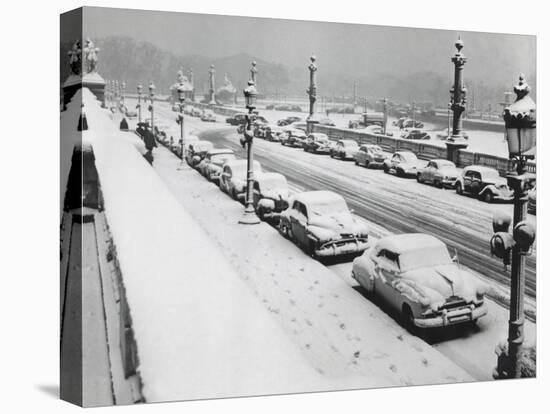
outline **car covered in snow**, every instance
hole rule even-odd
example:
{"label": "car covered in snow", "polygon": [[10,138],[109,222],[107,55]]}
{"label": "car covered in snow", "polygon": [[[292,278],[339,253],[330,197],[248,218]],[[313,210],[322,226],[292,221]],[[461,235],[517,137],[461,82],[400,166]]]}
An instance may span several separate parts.
{"label": "car covered in snow", "polygon": [[336,125],[334,121],[329,118],[322,118],[322,119],[318,121],[319,125],[335,127]]}
{"label": "car covered in snow", "polygon": [[191,110],[190,114],[192,117],[196,117],[200,118],[202,116],[203,112],[201,109],[194,107],[192,107]]}
{"label": "car covered in snow", "polygon": [[330,154],[331,158],[338,158],[342,160],[354,159],[355,155],[359,149],[359,145],[358,145],[357,141],[350,139],[342,139],[337,141],[335,145],[331,149]]}
{"label": "car covered in snow", "polygon": [[289,116],[285,118],[278,120],[277,123],[278,126],[286,126],[292,124],[292,123],[302,121],[302,118],[295,116]]}
{"label": "car covered in snow", "polygon": [[265,172],[260,174],[256,174],[253,189],[253,201],[256,212],[258,216],[261,220],[269,220],[275,222],[279,222],[279,214],[283,211],[288,208],[289,189],[287,180],[285,176],[279,173],[273,172]]}
{"label": "car covered in snow", "polygon": [[345,255],[359,254],[367,248],[368,240],[368,229],[365,223],[354,217],[350,211],[343,197],[331,191],[310,191],[296,194],[290,201],[290,207],[281,213],[280,218],[279,229],[282,234],[292,240],[308,254],[315,258],[330,257]]}
{"label": "car covered in snow", "polygon": [[[246,191],[247,179],[247,159],[240,159],[238,160],[227,161],[223,166],[219,179],[219,186],[221,190],[229,195],[236,200],[242,199]],[[262,173],[262,169],[261,164],[257,161],[253,161],[253,167],[254,175]]]}
{"label": "car covered in snow", "polygon": [[303,121],[296,121],[298,122],[294,122],[288,126],[297,129],[303,130],[304,132],[307,131],[307,123]]}
{"label": "car covered in snow", "polygon": [[201,174],[209,180],[217,183],[225,163],[236,159],[234,152],[230,149],[226,148],[215,148],[207,152],[203,160],[198,164],[197,168]]}
{"label": "car covered in snow", "polygon": [[434,236],[418,233],[385,236],[373,244],[359,257],[353,261],[352,276],[368,293],[377,298],[385,305],[400,316],[405,327],[413,332],[418,328],[434,328],[470,322],[474,323],[488,312],[484,299],[486,286],[469,271],[459,265],[457,257],[451,258],[446,245]]}
{"label": "car covered in snow", "polygon": [[309,152],[326,154],[330,154],[332,146],[331,142],[326,134],[322,133],[310,133],[307,137],[303,144],[304,151]]}
{"label": "car covered in snow", "polygon": [[385,160],[383,164],[383,169],[385,173],[393,173],[401,177],[412,176],[416,176],[420,166],[420,162],[414,153],[407,151],[396,151],[390,158]]}
{"label": "car covered in snow", "polygon": [[204,112],[200,118],[202,122],[216,122],[216,118],[214,114],[211,112]]}
{"label": "car covered in snow", "polygon": [[[192,135],[187,135],[184,144],[185,148],[184,149],[184,154],[189,150],[189,146],[199,140],[198,136],[194,135],[190,134]],[[178,139],[178,145],[174,145],[174,152],[178,157],[182,158],[182,150],[181,139]]]}
{"label": "car covered in snow", "polygon": [[431,139],[430,135],[426,132],[420,129],[405,129],[401,134],[401,138],[409,140],[427,140]]}
{"label": "car covered in snow", "polygon": [[455,185],[456,194],[461,194],[468,193],[478,198],[483,201],[490,203],[495,201],[508,202],[513,200],[513,192],[509,187],[505,178],[501,177],[496,169],[484,166],[476,165],[465,167],[457,179]]}
{"label": "car covered in snow", "polygon": [[354,157],[356,165],[363,166],[367,168],[376,167],[382,167],[387,157],[380,146],[373,144],[365,144],[360,146]]}
{"label": "car covered in snow", "polygon": [[265,129],[265,137],[264,137],[267,141],[276,142],[280,142],[285,133],[284,129],[282,127],[274,125],[268,125]]}
{"label": "car covered in snow", "polygon": [[193,167],[197,167],[198,165],[206,155],[209,151],[213,149],[213,142],[200,140],[188,144],[188,147],[186,151],[185,158],[188,164]]}
{"label": "car covered in snow", "polygon": [[[452,134],[452,129],[450,130],[449,128],[445,128],[444,130],[436,132],[435,134],[436,138],[443,140],[446,140],[450,138]],[[461,131],[461,134],[464,139],[468,140],[469,136],[467,132],[465,131]]]}
{"label": "car covered in snow", "polygon": [[303,144],[307,137],[307,135],[304,130],[288,127],[284,128],[284,133],[281,138],[281,144],[285,146],[296,147],[303,148]]}
{"label": "car covered in snow", "polygon": [[236,114],[236,115],[226,118],[226,123],[235,126],[241,125],[246,123],[246,114]]}
{"label": "car covered in snow", "polygon": [[434,159],[429,161],[427,165],[419,170],[417,174],[417,181],[420,183],[430,183],[440,188],[449,187],[453,187],[458,177],[459,173],[455,164],[451,161],[443,159]]}

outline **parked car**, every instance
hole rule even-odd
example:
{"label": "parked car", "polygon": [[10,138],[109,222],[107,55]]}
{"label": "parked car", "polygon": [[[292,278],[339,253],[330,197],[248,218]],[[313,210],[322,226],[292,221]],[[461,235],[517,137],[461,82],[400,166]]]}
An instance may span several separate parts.
{"label": "parked car", "polygon": [[201,117],[203,113],[203,111],[197,108],[193,107],[192,106],[190,115],[193,117]]}
{"label": "parked car", "polygon": [[309,152],[318,153],[329,154],[332,146],[329,139],[327,135],[323,133],[310,133],[307,137],[303,145],[304,151]]}
{"label": "parked car", "polygon": [[303,120],[299,117],[295,116],[288,116],[288,117],[278,120],[277,123],[278,126],[286,126],[291,124],[294,122],[298,122]]}
{"label": "parked car", "polygon": [[236,159],[234,152],[230,149],[226,148],[214,148],[207,152],[203,160],[198,164],[197,168],[201,174],[205,177],[210,181],[217,183],[222,170],[225,163]]}
{"label": "parked car", "polygon": [[216,118],[214,114],[210,112],[206,112],[200,117],[201,121],[206,122],[216,122]]}
{"label": "parked car", "polygon": [[[223,165],[222,172],[219,179],[219,185],[220,189],[228,194],[236,200],[243,199],[246,190],[247,168],[247,159],[241,159],[237,160],[228,161]],[[254,161],[253,164],[254,175],[262,173],[262,169],[261,165],[258,161]]]}
{"label": "parked car", "polygon": [[188,147],[186,151],[185,158],[188,164],[193,167],[197,167],[198,165],[206,155],[209,151],[213,149],[213,145],[212,142],[199,140],[188,144]]}
{"label": "parked car", "polygon": [[268,126],[268,124],[258,123],[253,126],[253,133],[255,137],[261,138],[265,138],[266,134],[266,130]]}
{"label": "parked car", "polygon": [[226,123],[235,126],[247,123],[246,122],[246,114],[237,114],[233,116],[226,118]]}
{"label": "parked car", "polygon": [[349,139],[343,139],[337,141],[336,145],[332,148],[330,154],[331,158],[338,158],[344,160],[353,159],[359,148],[357,141]]}
{"label": "parked car", "polygon": [[180,110],[180,105],[178,103],[174,103],[171,107],[171,110],[174,112],[179,112]]}
{"label": "parked car", "polygon": [[137,118],[138,115],[136,111],[134,110],[126,110],[125,116],[126,115],[129,119],[133,119]]}
{"label": "parked car", "polygon": [[534,186],[528,193],[527,212],[530,214],[536,215],[536,185],[534,185]]}
{"label": "parked car", "polygon": [[396,151],[390,158],[385,160],[383,164],[383,168],[385,173],[394,173],[398,176],[402,177],[411,176],[416,176],[420,165],[419,161],[415,154],[409,151]]}
{"label": "parked car", "polygon": [[384,165],[384,161],[387,159],[387,155],[385,154],[380,146],[372,144],[367,144],[360,146],[355,155],[355,164],[364,166],[368,168],[373,167],[381,167]]}
{"label": "parked car", "polygon": [[468,193],[479,198],[479,199],[489,203],[495,201],[502,201],[507,202],[513,200],[513,191],[508,187],[506,179],[500,176],[497,170],[489,167],[476,165],[472,165],[464,168],[462,172],[456,180],[455,187],[457,194]]}
{"label": "parked car", "polygon": [[319,120],[319,125],[329,126],[333,127],[337,125],[331,119],[327,118],[322,118],[324,119]]}
{"label": "parked car", "polygon": [[256,212],[258,216],[261,220],[268,220],[278,224],[280,213],[288,208],[289,189],[287,181],[285,176],[279,173],[273,172],[265,173],[256,174],[253,190],[253,201]]}
{"label": "parked car", "polygon": [[300,193],[294,196],[290,203],[290,207],[281,213],[280,218],[279,229],[282,234],[292,240],[308,254],[316,258],[355,254],[359,254],[367,248],[368,230],[365,223],[356,219],[351,213],[343,197],[331,191],[312,191]]}
{"label": "parked car", "polygon": [[441,327],[465,323],[474,323],[489,312],[483,298],[487,287],[470,272],[459,265],[457,258],[451,258],[446,245],[436,237],[425,234],[416,233],[386,236],[380,239],[353,262],[352,276],[364,288],[394,312],[400,315],[404,326],[413,332],[418,328],[428,328]]}
{"label": "parked car", "polygon": [[401,134],[401,138],[411,140],[427,140],[431,139],[430,135],[426,132],[419,129],[405,129]]}
{"label": "parked car", "polygon": [[284,131],[282,127],[273,125],[268,125],[265,130],[265,139],[272,142],[280,142],[284,133]]}
{"label": "parked car", "polygon": [[306,140],[307,136],[304,130],[287,127],[283,130],[285,132],[281,138],[281,144],[286,146],[297,147],[303,148],[304,141]]}
{"label": "parked car", "polygon": [[402,117],[392,123],[392,124],[396,126],[400,129],[407,128],[424,128],[424,124],[420,121],[414,120],[410,118],[406,117]]}
{"label": "parked car", "polygon": [[427,165],[419,170],[417,174],[417,181],[420,183],[429,182],[436,186],[441,188],[454,186],[459,174],[455,164],[451,161],[443,159],[434,159],[429,161]]}

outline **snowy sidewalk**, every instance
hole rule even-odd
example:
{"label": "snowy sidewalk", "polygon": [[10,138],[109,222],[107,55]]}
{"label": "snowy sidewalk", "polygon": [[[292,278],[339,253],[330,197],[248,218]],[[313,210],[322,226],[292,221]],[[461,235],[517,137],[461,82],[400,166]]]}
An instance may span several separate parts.
{"label": "snowy sidewalk", "polygon": [[334,389],[339,389],[460,382],[473,380],[467,373],[421,340],[412,336],[323,265],[307,256],[293,244],[279,235],[277,231],[265,223],[255,226],[244,226],[237,223],[244,207],[231,199],[189,167],[181,165],[181,161],[163,147],[155,152],[154,168],[184,208],[208,234],[268,312],[275,318],[312,366],[332,383]]}

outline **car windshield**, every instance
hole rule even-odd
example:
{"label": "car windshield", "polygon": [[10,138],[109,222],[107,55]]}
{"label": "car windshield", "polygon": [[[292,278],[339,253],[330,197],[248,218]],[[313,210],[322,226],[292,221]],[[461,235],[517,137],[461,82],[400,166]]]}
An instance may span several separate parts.
{"label": "car windshield", "polygon": [[358,145],[356,141],[342,141],[342,143],[344,146],[345,147],[357,147]]}
{"label": "car windshield", "polygon": [[377,146],[369,146],[371,147],[367,147],[370,152],[373,153],[377,154],[382,153],[382,151],[381,147]]}
{"label": "car windshield", "polygon": [[213,145],[211,142],[198,142],[193,145],[194,152],[201,152],[208,151],[212,149]]}
{"label": "car windshield", "polygon": [[439,161],[438,164],[439,168],[456,168],[455,164],[453,162],[449,161]]}
{"label": "car windshield", "polygon": [[211,155],[211,158],[210,158],[213,163],[221,165],[227,161],[236,159],[234,154],[227,153],[229,154],[215,154]]}
{"label": "car windshield", "polygon": [[408,271],[425,267],[431,267],[453,263],[445,244],[442,244],[438,246],[419,247],[399,254],[399,264],[401,271]]}
{"label": "car windshield", "polygon": [[317,215],[328,215],[342,213],[349,213],[347,205],[344,199],[339,198],[323,201],[318,201],[312,204],[309,204],[308,209],[312,214]]}
{"label": "car windshield", "polygon": [[407,162],[413,162],[417,161],[417,160],[416,156],[412,153],[401,153],[402,158]]}

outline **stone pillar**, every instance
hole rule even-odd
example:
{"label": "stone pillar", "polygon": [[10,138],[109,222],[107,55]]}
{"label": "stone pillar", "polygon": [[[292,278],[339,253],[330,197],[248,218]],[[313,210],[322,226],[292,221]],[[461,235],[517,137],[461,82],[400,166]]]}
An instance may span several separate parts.
{"label": "stone pillar", "polygon": [[459,38],[455,43],[457,53],[450,59],[454,64],[454,83],[450,91],[451,95],[451,103],[450,107],[453,113],[452,128],[452,132],[446,142],[447,150],[447,159],[454,162],[458,167],[459,161],[459,150],[467,148],[468,144],[464,138],[462,132],[462,115],[466,106],[466,89],[463,82],[463,68],[467,60],[461,51],[463,47],[463,41]]}
{"label": "stone pillar", "polygon": [[209,72],[209,80],[210,84],[209,91],[210,98],[209,99],[209,103],[210,105],[214,105],[216,104],[215,97],[215,68],[213,64],[211,64]]}
{"label": "stone pillar", "polygon": [[310,58],[310,63],[308,67],[310,74],[310,80],[309,87],[306,92],[308,93],[310,102],[309,109],[309,115],[306,121],[307,125],[307,133],[313,132],[313,125],[319,122],[315,118],[315,104],[317,95],[316,72],[318,68],[315,62],[316,58],[313,54]]}

